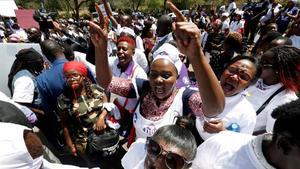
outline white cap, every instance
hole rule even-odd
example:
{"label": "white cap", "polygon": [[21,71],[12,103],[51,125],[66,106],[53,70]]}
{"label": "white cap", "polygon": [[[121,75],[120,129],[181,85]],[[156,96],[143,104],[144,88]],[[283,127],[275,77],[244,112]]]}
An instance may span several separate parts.
{"label": "white cap", "polygon": [[15,124],[10,123],[6,123],[0,122],[0,134],[1,132],[0,139],[0,168],[11,169],[16,169],[14,168],[23,169],[40,169],[43,163],[43,156],[41,156],[35,159],[33,159],[29,153],[25,144],[24,138],[23,135],[24,130],[32,130],[28,128],[27,127]]}
{"label": "white cap", "polygon": [[124,33],[128,33],[129,34],[135,38],[136,36],[133,29],[132,29],[128,27],[124,27],[120,28],[120,29],[117,33],[118,36],[120,36],[120,34],[124,32]]}
{"label": "white cap", "polygon": [[165,43],[153,53],[153,62],[158,59],[166,59],[168,60],[175,65],[176,68],[178,73],[180,72],[182,65],[182,63],[179,57],[180,52],[179,51],[177,48],[169,43]]}

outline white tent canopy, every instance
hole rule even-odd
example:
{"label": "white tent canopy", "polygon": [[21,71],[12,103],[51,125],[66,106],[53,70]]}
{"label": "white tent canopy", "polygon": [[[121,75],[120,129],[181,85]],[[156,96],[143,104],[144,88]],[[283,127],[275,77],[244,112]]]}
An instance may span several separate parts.
{"label": "white tent canopy", "polygon": [[2,16],[9,17],[13,17],[17,16],[15,15],[15,11],[14,10],[18,9],[16,4],[14,0],[0,0],[0,15]]}

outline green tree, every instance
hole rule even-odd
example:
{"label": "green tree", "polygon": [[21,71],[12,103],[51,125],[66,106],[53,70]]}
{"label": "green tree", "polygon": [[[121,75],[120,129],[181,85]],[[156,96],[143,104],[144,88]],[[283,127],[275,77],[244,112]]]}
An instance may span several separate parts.
{"label": "green tree", "polygon": [[67,12],[68,11],[71,11],[73,15],[76,20],[80,20],[79,19],[80,10],[84,5],[89,4],[87,3],[93,0],[62,0],[60,1],[64,7],[66,7]]}

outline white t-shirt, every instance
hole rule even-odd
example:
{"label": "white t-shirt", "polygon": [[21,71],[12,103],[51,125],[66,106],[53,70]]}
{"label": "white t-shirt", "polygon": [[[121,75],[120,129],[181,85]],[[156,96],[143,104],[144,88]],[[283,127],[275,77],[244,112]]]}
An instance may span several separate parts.
{"label": "white t-shirt", "polygon": [[276,169],[268,163],[263,155],[262,150],[262,141],[265,137],[270,135],[261,135],[256,137],[249,135],[227,131],[224,131],[212,137],[200,145],[197,150],[197,154],[192,167],[194,169]]}
{"label": "white t-shirt", "polygon": [[29,71],[24,69],[24,70],[19,71],[13,78],[12,85],[12,89],[13,93],[12,100],[16,102],[25,103],[33,103],[34,98],[34,94],[35,86],[34,77]]}
{"label": "white t-shirt", "polygon": [[[121,72],[121,69],[117,66],[119,62],[118,58],[116,57],[109,57],[110,61],[110,67],[112,71],[112,75],[116,77],[119,77],[127,79],[131,79],[133,80],[137,78],[143,79],[147,79],[147,75],[141,67],[134,61],[131,62],[128,67],[133,67],[131,68],[127,68],[125,72]],[[128,98],[113,94],[112,94],[111,98],[115,98],[117,97],[119,104],[125,107],[125,109],[129,110],[130,111],[134,109],[136,105],[137,101],[137,99],[135,98]]]}
{"label": "white t-shirt", "polygon": [[[239,94],[229,97],[225,97],[225,106],[223,112],[216,117],[216,118],[220,119],[224,122],[224,126],[225,128],[229,127],[232,123],[235,123],[239,125],[240,129],[240,133],[252,134],[255,126],[256,120],[256,114],[254,109],[250,102],[246,99],[243,93],[239,93]],[[204,122],[197,118],[196,121],[196,127],[202,139],[206,140],[207,139],[216,134],[211,134],[204,131],[203,128]],[[208,117],[207,120],[209,121]]]}
{"label": "white t-shirt", "polygon": [[133,58],[134,61],[146,72],[148,72],[149,68],[147,59],[145,53],[141,50],[137,48],[135,48],[135,52],[132,58]]}
{"label": "white t-shirt", "polygon": [[144,47],[142,38],[140,36],[136,36],[136,48],[140,49],[143,53],[144,51]]}
{"label": "white t-shirt", "polygon": [[221,32],[225,33],[228,29],[229,31],[230,25],[230,19],[228,18],[222,22],[222,25]]}
{"label": "white t-shirt", "polygon": [[[256,125],[254,131],[257,131],[266,129],[267,132],[272,132],[273,127],[275,120],[271,116],[272,111],[279,106],[289,102],[297,99],[298,98],[294,92],[286,90],[286,89],[279,93],[275,96],[273,98],[265,108],[265,109],[261,111],[256,120]],[[256,112],[259,109],[263,103],[274,93],[280,88],[284,85],[280,83],[273,85],[267,86],[269,85],[264,84],[262,79],[259,79],[255,85],[253,85],[246,89],[247,94],[246,97],[248,100],[253,106]]]}
{"label": "white t-shirt", "polygon": [[141,139],[137,139],[130,147],[127,152],[123,157],[121,160],[122,167],[125,169],[144,169],[144,163],[147,153],[145,145],[146,143],[146,139],[139,138]]}
{"label": "white t-shirt", "polygon": [[244,20],[239,20],[241,21],[232,21],[230,25],[230,32],[240,32],[240,30],[244,29],[244,22],[245,24]]}
{"label": "white t-shirt", "polygon": [[292,46],[293,46],[300,49],[300,36],[292,35],[290,38],[292,42]]}

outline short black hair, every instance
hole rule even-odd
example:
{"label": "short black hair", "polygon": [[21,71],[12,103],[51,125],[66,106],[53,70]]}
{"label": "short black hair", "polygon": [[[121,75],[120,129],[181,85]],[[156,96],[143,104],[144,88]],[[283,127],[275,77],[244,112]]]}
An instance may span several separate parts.
{"label": "short black hair", "polygon": [[288,103],[278,107],[272,112],[271,116],[276,119],[273,129],[273,141],[275,141],[279,135],[282,135],[287,137],[291,143],[297,144],[300,148],[300,132],[299,127],[300,129],[300,98],[296,100]]}
{"label": "short black hair", "polygon": [[56,58],[58,55],[63,54],[64,54],[63,52],[64,50],[57,42],[53,40],[48,39],[43,41],[40,44],[41,49],[43,53],[47,58],[50,62],[53,62]]}

